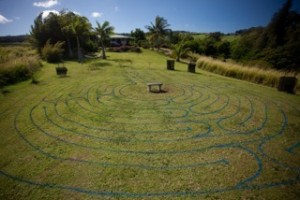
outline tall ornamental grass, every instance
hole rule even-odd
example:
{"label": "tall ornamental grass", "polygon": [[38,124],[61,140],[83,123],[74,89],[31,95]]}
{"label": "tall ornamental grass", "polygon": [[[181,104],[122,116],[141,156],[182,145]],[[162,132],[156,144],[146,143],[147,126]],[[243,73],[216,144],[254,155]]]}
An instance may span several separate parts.
{"label": "tall ornamental grass", "polygon": [[[221,75],[251,82],[264,85],[273,87],[277,87],[279,83],[280,76],[282,76],[285,74],[283,72],[270,69],[264,69],[256,67],[245,66],[234,63],[225,62],[208,57],[201,56],[197,61],[197,67],[203,70],[215,73]],[[295,90],[300,91],[300,85],[299,80]]]}
{"label": "tall ornamental grass", "polygon": [[7,85],[12,84],[32,78],[34,80],[34,73],[40,69],[41,65],[40,59],[36,52],[28,46],[24,45],[2,45],[0,48],[0,87]]}

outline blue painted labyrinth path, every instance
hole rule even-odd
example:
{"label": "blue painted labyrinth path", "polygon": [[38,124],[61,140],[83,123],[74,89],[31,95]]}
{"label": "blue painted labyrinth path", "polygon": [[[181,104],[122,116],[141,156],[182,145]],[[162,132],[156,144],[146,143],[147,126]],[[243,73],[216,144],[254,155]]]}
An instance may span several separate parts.
{"label": "blue painted labyrinth path", "polygon": [[[284,94],[278,94],[272,89],[241,82],[196,74],[127,68],[120,68],[122,76],[106,78],[73,80],[71,76],[54,85],[35,86],[26,96],[17,96],[5,102],[1,109],[0,125],[5,132],[1,132],[0,172],[1,196],[6,197],[15,190],[28,192],[17,195],[22,200],[40,197],[44,199],[61,199],[65,198],[92,199],[115,198],[134,199],[198,199],[223,198],[234,199],[263,196],[272,199],[274,195],[293,198],[299,196],[300,182],[300,138],[299,134],[300,108],[299,98],[294,101],[285,101]],[[145,83],[160,79],[163,83],[164,93],[148,93]],[[265,89],[274,96],[264,95]]]}

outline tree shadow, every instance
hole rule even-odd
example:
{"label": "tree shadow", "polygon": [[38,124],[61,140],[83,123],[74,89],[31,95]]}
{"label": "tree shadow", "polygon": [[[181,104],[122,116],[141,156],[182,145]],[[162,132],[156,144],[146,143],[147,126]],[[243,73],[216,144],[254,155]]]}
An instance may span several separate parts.
{"label": "tree shadow", "polygon": [[131,59],[111,59],[111,61],[117,62],[120,67],[132,66],[133,62],[133,60]]}
{"label": "tree shadow", "polygon": [[94,63],[89,63],[89,65],[88,66],[90,70],[100,70],[101,68],[111,66],[112,64],[108,62],[92,62]]}

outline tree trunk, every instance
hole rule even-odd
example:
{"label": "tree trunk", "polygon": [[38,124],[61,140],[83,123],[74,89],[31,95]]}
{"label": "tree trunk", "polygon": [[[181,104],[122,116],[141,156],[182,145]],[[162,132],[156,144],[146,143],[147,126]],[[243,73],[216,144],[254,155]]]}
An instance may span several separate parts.
{"label": "tree trunk", "polygon": [[78,57],[78,61],[81,62],[82,62],[82,55],[80,45],[79,37],[77,36],[76,35],[77,43]]}
{"label": "tree trunk", "polygon": [[68,51],[69,55],[69,57],[72,58],[73,56],[73,54],[71,42],[69,38],[67,40],[68,49],[69,53]]}
{"label": "tree trunk", "polygon": [[105,48],[103,41],[101,41],[102,51],[102,58],[105,59],[106,59]]}

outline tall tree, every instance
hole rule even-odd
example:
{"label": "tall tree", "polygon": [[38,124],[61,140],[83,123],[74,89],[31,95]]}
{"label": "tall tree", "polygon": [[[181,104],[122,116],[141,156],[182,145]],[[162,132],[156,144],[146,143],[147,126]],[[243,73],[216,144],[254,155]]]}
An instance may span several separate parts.
{"label": "tall tree", "polygon": [[289,19],[290,14],[290,10],[292,6],[292,0],[287,0],[283,5],[279,11],[274,14],[270,22],[267,27],[266,27],[264,32],[259,39],[257,45],[259,51],[264,48],[268,47],[271,48],[276,48],[277,46],[284,45],[286,41],[286,33],[287,29],[290,25],[291,21]]}
{"label": "tall tree", "polygon": [[138,45],[142,44],[141,43],[141,41],[145,41],[146,39],[146,37],[144,31],[140,30],[142,29],[137,28],[137,29],[134,30],[136,31],[131,31],[131,36],[134,37],[135,43]]}
{"label": "tall tree", "polygon": [[164,40],[164,38],[169,31],[170,33],[170,29],[167,28],[171,25],[169,25],[166,19],[162,18],[164,17],[157,16],[154,23],[151,22],[151,25],[146,26],[146,27],[149,31],[150,35],[150,40],[152,44],[152,46],[153,46],[157,45],[159,49],[160,48]]}
{"label": "tall tree", "polygon": [[59,15],[55,13],[51,13],[45,18],[43,18],[43,13],[40,13],[36,19],[34,21],[34,25],[31,26],[30,36],[30,40],[33,45],[37,48],[39,53],[41,53],[41,50],[49,39],[51,39],[51,43],[54,44],[58,42],[59,41],[63,41],[64,39],[61,32],[59,21]]}
{"label": "tall tree", "polygon": [[209,34],[208,39],[214,42],[220,42],[222,38],[221,38],[223,34],[220,32],[213,32]]}
{"label": "tall tree", "polygon": [[70,12],[61,11],[59,14],[55,13],[50,13],[45,19],[42,12],[34,21],[34,23],[31,27],[30,37],[33,45],[38,49],[39,53],[41,53],[41,50],[49,39],[51,40],[51,44],[55,44],[58,42],[63,42],[63,41],[67,44],[67,48],[65,47],[63,48],[68,49],[69,54],[72,58],[73,51],[76,47],[71,44],[77,44],[78,60],[81,61],[82,59],[82,43],[85,48],[89,48],[88,44],[93,42],[90,39],[92,35],[92,27],[90,23],[87,18]]}
{"label": "tall tree", "polygon": [[44,33],[44,26],[42,17],[42,13],[40,13],[36,18],[33,25],[31,25],[30,37],[29,38],[31,44],[37,49],[40,54],[43,46],[46,42],[47,41],[47,37]]}
{"label": "tall tree", "polygon": [[73,56],[72,39],[73,38],[75,37],[74,32],[72,29],[72,21],[76,18],[76,14],[72,12],[69,12],[61,11],[61,16],[60,20],[61,28],[62,32],[65,37],[67,44],[69,58],[72,58]]}
{"label": "tall tree", "polygon": [[73,18],[72,21],[70,25],[70,29],[75,36],[76,37],[77,49],[78,57],[78,61],[81,62],[83,57],[80,42],[80,38],[86,34],[89,34],[90,30],[91,32],[92,27],[87,18],[82,16],[76,15],[77,16]]}
{"label": "tall tree", "polygon": [[179,62],[180,62],[180,58],[184,56],[189,52],[189,48],[187,47],[185,43],[187,40],[188,35],[186,34],[179,34],[179,42],[173,46],[173,53],[176,58],[176,61]]}
{"label": "tall tree", "polygon": [[96,20],[97,27],[95,29],[96,33],[99,37],[101,45],[102,51],[102,58],[105,59],[106,59],[105,47],[105,43],[109,38],[112,33],[113,35],[114,27],[109,25],[111,24],[107,21],[103,22],[103,24],[101,24],[97,21]]}

